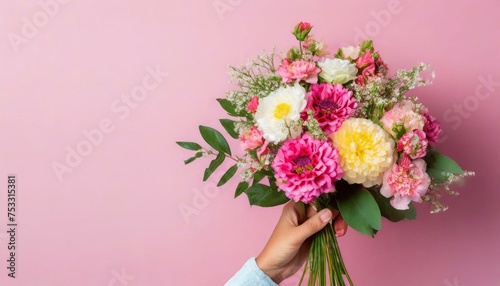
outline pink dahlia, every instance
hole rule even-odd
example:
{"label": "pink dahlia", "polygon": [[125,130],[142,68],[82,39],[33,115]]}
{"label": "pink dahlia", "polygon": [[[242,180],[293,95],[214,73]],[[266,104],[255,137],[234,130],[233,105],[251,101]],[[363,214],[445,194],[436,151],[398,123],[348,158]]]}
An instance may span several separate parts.
{"label": "pink dahlia", "polygon": [[425,157],[428,145],[428,141],[426,138],[426,134],[421,130],[416,129],[403,135],[399,140],[397,144],[397,151],[399,152],[403,151],[404,155],[408,156],[413,159]]}
{"label": "pink dahlia", "polygon": [[423,129],[426,134],[427,139],[429,143],[429,145],[433,145],[437,144],[439,137],[439,135],[442,131],[440,122],[435,118],[429,114],[428,113],[424,113],[423,115],[425,119],[425,121]]}
{"label": "pink dahlia", "polygon": [[353,92],[344,88],[341,84],[332,85],[328,83],[324,83],[320,84],[312,85],[307,96],[307,104],[306,108],[301,115],[302,120],[307,118],[307,110],[313,110],[315,119],[319,122],[320,127],[328,134],[335,132],[341,125],[344,120],[350,117],[358,106],[353,96]]}
{"label": "pink dahlia", "polygon": [[305,133],[301,138],[286,141],[279,150],[272,165],[279,188],[284,191],[288,198],[306,203],[313,201],[322,194],[335,191],[334,182],[340,179],[343,174],[339,161],[340,159],[338,151],[327,142],[312,138],[309,133]]}
{"label": "pink dahlia", "polygon": [[420,202],[422,201],[422,196],[425,195],[430,184],[430,178],[426,172],[426,162],[422,159],[418,159],[411,161],[408,157],[404,157],[401,161],[385,172],[383,178],[383,183],[380,191],[382,195],[388,198],[393,197],[390,202],[395,209],[404,210],[408,209],[408,206],[411,201]]}
{"label": "pink dahlia", "polygon": [[292,82],[296,80],[303,80],[308,83],[312,84],[317,83],[318,79],[318,73],[322,70],[315,66],[317,65],[313,62],[303,61],[302,60],[290,62],[290,59],[285,58],[280,66],[277,71],[282,78],[284,83],[288,83]]}

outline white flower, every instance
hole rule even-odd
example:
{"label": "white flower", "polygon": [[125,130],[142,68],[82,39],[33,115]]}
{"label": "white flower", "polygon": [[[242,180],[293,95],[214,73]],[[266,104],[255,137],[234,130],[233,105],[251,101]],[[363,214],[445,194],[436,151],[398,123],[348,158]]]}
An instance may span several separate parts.
{"label": "white flower", "polygon": [[357,70],[356,65],[351,63],[347,60],[345,60],[334,58],[336,59],[326,59],[322,62],[318,62],[318,65],[322,70],[319,75],[321,79],[322,79],[326,82],[333,84],[343,84],[347,82],[356,78]]}
{"label": "white flower", "polygon": [[353,60],[358,58],[360,51],[360,50],[359,46],[354,47],[352,46],[347,46],[349,47],[345,47],[341,48],[344,58],[349,58],[353,59]]}
{"label": "white flower", "polygon": [[300,119],[300,113],[306,106],[307,102],[305,98],[306,91],[301,85],[296,84],[292,86],[281,87],[260,100],[255,116],[256,124],[259,129],[263,131],[263,137],[267,140],[276,144],[285,140],[290,133],[289,127],[291,122]]}

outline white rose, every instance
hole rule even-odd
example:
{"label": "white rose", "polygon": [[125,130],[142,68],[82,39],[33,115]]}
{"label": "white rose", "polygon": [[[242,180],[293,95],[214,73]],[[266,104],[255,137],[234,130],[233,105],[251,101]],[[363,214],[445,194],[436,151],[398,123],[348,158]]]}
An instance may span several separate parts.
{"label": "white rose", "polygon": [[343,84],[347,82],[356,78],[357,70],[356,66],[349,61],[335,58],[336,59],[326,59],[322,62],[318,62],[318,66],[323,70],[319,74],[320,78],[329,83],[334,84]]}
{"label": "white rose", "polygon": [[352,46],[347,46],[349,47],[345,47],[341,48],[344,58],[346,58],[357,59],[359,55],[360,51],[360,50],[359,46],[354,47]]}
{"label": "white rose", "polygon": [[305,97],[306,91],[301,85],[297,84],[291,86],[281,87],[260,100],[257,110],[255,114],[256,125],[263,133],[263,137],[267,140],[276,144],[285,140],[291,133],[293,137],[298,135],[296,133],[302,131],[295,128],[290,129],[290,123],[299,119],[301,111],[306,107],[307,101]]}

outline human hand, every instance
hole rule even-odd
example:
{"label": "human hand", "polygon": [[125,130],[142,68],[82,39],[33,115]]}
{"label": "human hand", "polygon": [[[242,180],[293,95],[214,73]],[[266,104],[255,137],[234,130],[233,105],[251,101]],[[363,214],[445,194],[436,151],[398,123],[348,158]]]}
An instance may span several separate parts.
{"label": "human hand", "polygon": [[285,279],[289,277],[299,270],[307,258],[310,246],[310,242],[308,238],[320,230],[333,220],[334,228],[337,236],[343,236],[347,230],[347,224],[336,210],[323,209],[319,213],[312,207],[307,205],[304,210],[303,204],[292,201],[285,205],[281,216],[268,242],[262,251],[256,259],[257,264],[272,280],[278,284]]}

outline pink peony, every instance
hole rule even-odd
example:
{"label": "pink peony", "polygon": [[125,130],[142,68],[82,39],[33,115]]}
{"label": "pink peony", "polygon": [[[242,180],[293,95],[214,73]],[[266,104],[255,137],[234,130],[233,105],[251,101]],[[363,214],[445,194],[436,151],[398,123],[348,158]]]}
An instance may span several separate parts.
{"label": "pink peony", "polygon": [[255,96],[254,96],[248,104],[247,106],[247,110],[253,113],[255,113],[257,109],[259,101],[259,97]]}
{"label": "pink peony", "polygon": [[413,159],[421,158],[425,156],[427,151],[428,141],[426,138],[426,134],[421,130],[416,129],[403,135],[399,140],[397,144],[397,151],[399,152],[403,151],[404,155],[408,156]]}
{"label": "pink peony", "polygon": [[386,112],[381,119],[382,127],[395,138],[398,139],[398,134],[393,129],[399,127],[404,127],[403,134],[416,129],[423,130],[425,118],[421,115],[416,112],[416,108],[415,103],[409,100],[402,100],[394,105],[392,109]]}
{"label": "pink peony", "polygon": [[401,210],[405,210],[409,208],[408,206],[411,201],[420,202],[422,201],[422,196],[426,193],[431,181],[430,178],[426,172],[426,162],[422,159],[418,159],[411,161],[408,157],[404,157],[401,161],[385,172],[383,178],[383,184],[380,190],[382,195],[388,198],[393,197],[390,202],[395,209]]}
{"label": "pink peony", "polygon": [[439,135],[442,131],[440,122],[428,113],[424,113],[423,115],[425,119],[425,121],[423,129],[426,134],[427,139],[429,143],[429,145],[433,145],[437,144],[439,139]]}
{"label": "pink peony", "polygon": [[357,104],[353,96],[353,92],[344,88],[341,84],[332,85],[328,83],[324,83],[320,84],[312,85],[307,96],[307,105],[305,110],[301,114],[302,119],[307,119],[307,110],[313,110],[315,119],[319,122],[320,127],[328,134],[335,132],[341,125],[343,121],[353,114],[358,105]]}
{"label": "pink peony", "polygon": [[312,84],[317,83],[318,79],[318,73],[322,70],[315,66],[317,65],[313,62],[303,61],[301,60],[292,62],[291,63],[289,59],[285,58],[282,62],[281,66],[277,70],[279,74],[282,78],[284,83],[289,83],[293,81],[298,80],[298,81],[303,80],[308,83]]}
{"label": "pink peony", "polygon": [[340,157],[337,149],[332,147],[328,142],[314,139],[307,132],[300,138],[286,141],[278,152],[272,165],[279,188],[284,191],[288,198],[306,203],[313,201],[322,194],[336,191],[333,182],[338,180],[342,177],[343,173],[339,163]]}
{"label": "pink peony", "polygon": [[246,131],[242,133],[239,139],[240,143],[240,146],[242,150],[247,151],[252,150],[260,146],[264,143],[263,135],[262,131],[257,128],[256,126],[252,126],[251,128]]}

